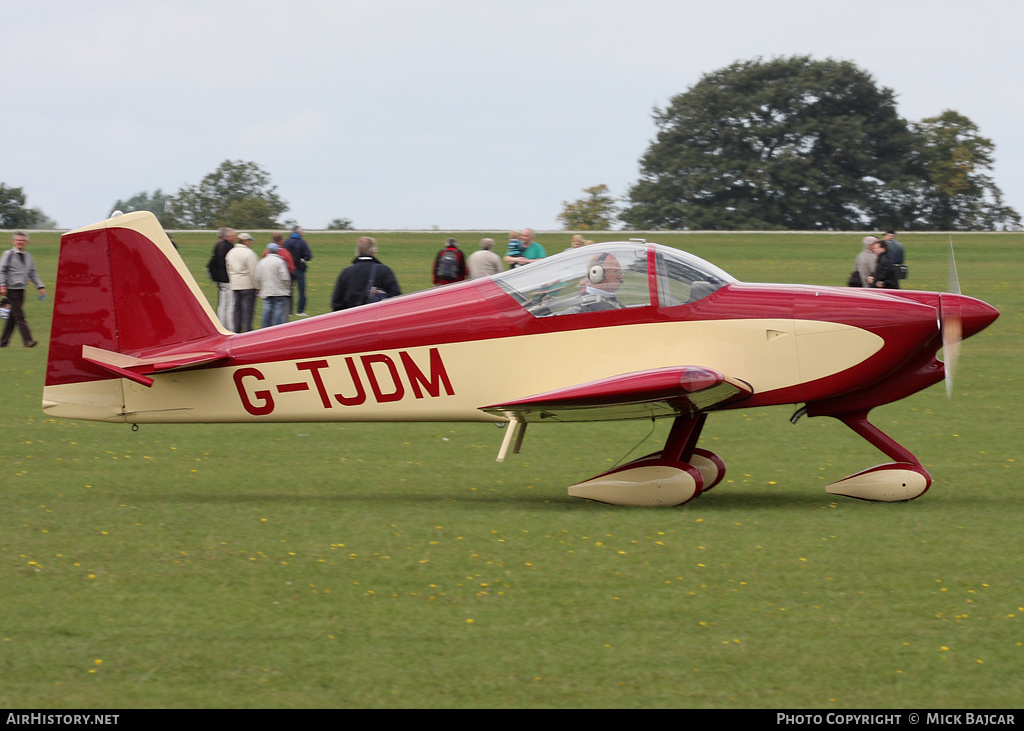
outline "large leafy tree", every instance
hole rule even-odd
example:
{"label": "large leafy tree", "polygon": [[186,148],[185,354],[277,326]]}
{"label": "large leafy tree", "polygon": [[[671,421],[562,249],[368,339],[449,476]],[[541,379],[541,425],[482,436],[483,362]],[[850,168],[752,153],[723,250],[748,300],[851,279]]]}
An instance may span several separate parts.
{"label": "large leafy tree", "polygon": [[56,228],[56,223],[49,219],[40,208],[27,208],[26,203],[26,197],[21,187],[12,187],[0,182],[0,229],[43,228]]}
{"label": "large leafy tree", "polygon": [[144,191],[138,193],[125,200],[119,200],[114,203],[112,210],[126,213],[145,210],[154,213],[163,226],[170,227],[172,222],[167,209],[173,197],[164,193],[159,188],[151,194]]}
{"label": "large leafy tree", "polygon": [[938,116],[927,118],[913,126],[927,175],[923,195],[922,214],[924,227],[942,230],[966,230],[1017,229],[1021,228],[1021,216],[1012,208],[1004,204],[1001,191],[987,172],[992,170],[994,145],[990,139],[980,136],[978,128],[971,120],[955,111],[947,110]]}
{"label": "large leafy tree", "polygon": [[583,191],[587,196],[574,202],[563,202],[563,209],[558,218],[567,230],[609,230],[616,217],[617,211],[616,203],[607,185],[602,184],[588,188]]}
{"label": "large leafy tree", "polygon": [[256,163],[226,160],[216,170],[204,177],[198,185],[184,186],[171,200],[167,208],[169,223],[175,227],[198,229],[210,229],[228,226],[235,228],[277,228],[279,216],[288,210],[288,205],[278,195],[268,173]]}
{"label": "large leafy tree", "polygon": [[653,112],[659,133],[641,160],[641,178],[628,193],[630,204],[620,217],[633,228],[702,229],[856,229],[900,224],[915,216],[916,189],[922,174],[907,123],[897,115],[892,91],[877,87],[870,76],[849,62],[795,57],[739,62],[704,76],[691,89],[673,98],[665,109]]}

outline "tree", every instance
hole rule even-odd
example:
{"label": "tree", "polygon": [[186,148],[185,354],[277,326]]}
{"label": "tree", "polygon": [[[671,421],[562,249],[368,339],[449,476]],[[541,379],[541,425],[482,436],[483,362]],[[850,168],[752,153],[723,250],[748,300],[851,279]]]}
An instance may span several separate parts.
{"label": "tree", "polygon": [[906,122],[897,115],[893,92],[876,86],[870,76],[849,62],[795,57],[740,62],[706,75],[685,93],[675,96],[664,110],[654,109],[658,135],[641,160],[641,179],[629,190],[629,206],[620,217],[634,228],[747,229],[862,229],[914,215],[915,188],[923,176],[914,153],[913,136]]}
{"label": "tree", "polygon": [[171,200],[168,207],[169,221],[175,228],[208,229],[230,226],[234,228],[278,228],[277,218],[288,209],[288,205],[276,194],[276,186],[270,185],[270,175],[256,163],[226,160],[213,172],[204,177],[198,185],[184,186]]}
{"label": "tree", "polygon": [[352,221],[347,218],[336,218],[327,225],[326,230],[353,230],[354,228]]}
{"label": "tree", "polygon": [[31,212],[35,218],[35,221],[33,227],[38,229],[51,230],[59,228],[58,223],[43,212],[41,208],[37,207],[32,207]]}
{"label": "tree", "polygon": [[281,227],[276,219],[280,211],[276,210],[273,203],[265,198],[253,195],[233,200],[219,213],[213,227],[229,226],[233,228],[268,229]]}
{"label": "tree", "polygon": [[609,230],[617,215],[617,206],[615,201],[606,185],[603,184],[584,189],[587,196],[574,202],[563,202],[563,210],[557,217],[568,230]]}
{"label": "tree", "polygon": [[966,230],[1021,229],[1021,217],[1019,213],[1003,203],[1002,192],[985,172],[992,170],[994,146],[991,140],[980,136],[978,128],[971,120],[955,111],[947,110],[938,116],[927,118],[913,126],[927,178],[922,209],[925,227],[941,230]]}
{"label": "tree", "polygon": [[21,187],[12,187],[0,182],[0,229],[49,228],[56,228],[56,223],[47,217],[40,208],[26,208],[26,197]]}
{"label": "tree", "polygon": [[160,188],[150,194],[144,191],[138,193],[126,200],[119,200],[115,202],[111,210],[126,213],[138,211],[150,211],[155,215],[162,225],[169,228],[172,222],[167,210],[173,196],[165,195]]}

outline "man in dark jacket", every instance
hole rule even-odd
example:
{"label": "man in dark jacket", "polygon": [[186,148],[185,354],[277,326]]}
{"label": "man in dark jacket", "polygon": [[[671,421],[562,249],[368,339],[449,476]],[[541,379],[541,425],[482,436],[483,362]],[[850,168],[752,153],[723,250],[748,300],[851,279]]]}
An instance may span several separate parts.
{"label": "man in dark jacket", "polygon": [[332,312],[357,306],[381,299],[400,295],[401,291],[393,271],[376,258],[377,248],[376,241],[370,237],[362,237],[357,242],[356,251],[357,255],[352,264],[341,272],[337,280],[332,296],[331,304]]}
{"label": "man in dark jacket", "polygon": [[895,266],[897,273],[897,279],[895,288],[899,288],[899,279],[905,278],[905,249],[902,243],[897,240],[894,230],[889,230],[885,232],[883,239],[887,244],[890,258]]}
{"label": "man in dark jacket", "polygon": [[299,317],[306,317],[306,278],[307,262],[312,259],[313,255],[309,246],[302,236],[302,228],[296,224],[284,245],[291,255],[295,265],[295,269],[291,273],[292,280],[298,291],[298,299],[296,303],[296,312]]}
{"label": "man in dark jacket", "polygon": [[226,265],[226,255],[232,249],[237,238],[237,233],[233,228],[225,227],[219,230],[219,241],[215,244],[211,258],[208,263],[209,276],[218,285],[218,294],[217,315],[224,327],[233,331],[234,315],[234,303],[233,292],[230,286]]}
{"label": "man in dark jacket", "polygon": [[876,264],[874,275],[869,277],[869,283],[872,288],[898,289],[898,270],[888,250],[889,246],[885,240],[877,240],[872,247],[877,256]]}

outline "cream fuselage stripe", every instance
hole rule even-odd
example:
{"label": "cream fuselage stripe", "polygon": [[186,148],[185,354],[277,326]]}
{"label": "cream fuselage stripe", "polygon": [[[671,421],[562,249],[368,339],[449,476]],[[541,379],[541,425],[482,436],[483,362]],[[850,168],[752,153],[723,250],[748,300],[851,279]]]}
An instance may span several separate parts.
{"label": "cream fuselage stripe", "polygon": [[[335,421],[491,421],[497,418],[478,411],[484,405],[505,403],[562,388],[639,371],[682,365],[704,366],[749,383],[759,394],[830,376],[858,364],[880,350],[884,342],[880,336],[855,327],[826,322],[779,319],[738,319],[709,321],[650,323],[460,342],[420,347],[154,374],[152,387],[123,380],[125,420],[132,422]],[[48,413],[64,416],[65,408],[74,411],[74,418],[109,418],[121,410],[121,403],[96,403],[104,389],[97,382],[84,400],[78,392],[86,383],[49,387],[45,395]]]}

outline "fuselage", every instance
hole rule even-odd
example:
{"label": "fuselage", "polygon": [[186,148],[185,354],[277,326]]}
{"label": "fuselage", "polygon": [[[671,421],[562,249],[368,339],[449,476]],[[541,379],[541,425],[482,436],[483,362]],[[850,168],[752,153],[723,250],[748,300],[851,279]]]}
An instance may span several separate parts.
{"label": "fuselage", "polygon": [[[218,333],[178,346],[181,353],[207,349],[226,352],[229,357],[213,365],[154,374],[151,386],[111,377],[65,385],[58,374],[47,382],[47,411],[55,415],[134,422],[453,421],[500,421],[480,408],[624,374],[671,366],[690,365],[713,369],[751,386],[752,396],[725,408],[801,403],[816,404],[817,414],[840,413],[846,402],[866,395],[878,404],[908,395],[942,378],[942,364],[938,361],[940,294],[924,292],[886,292],[846,288],[719,282],[715,290],[688,303],[667,296],[655,264],[662,248],[637,243],[637,288],[650,287],[649,293],[622,309],[555,314],[540,311],[499,277],[446,286],[358,308],[237,335]],[[974,299],[958,297],[959,310],[977,313],[965,336],[994,320],[994,310]],[[88,397],[61,398],[62,390],[89,388]],[[173,354],[175,348],[160,347],[161,356]],[[650,269],[643,273],[643,251]]]}

